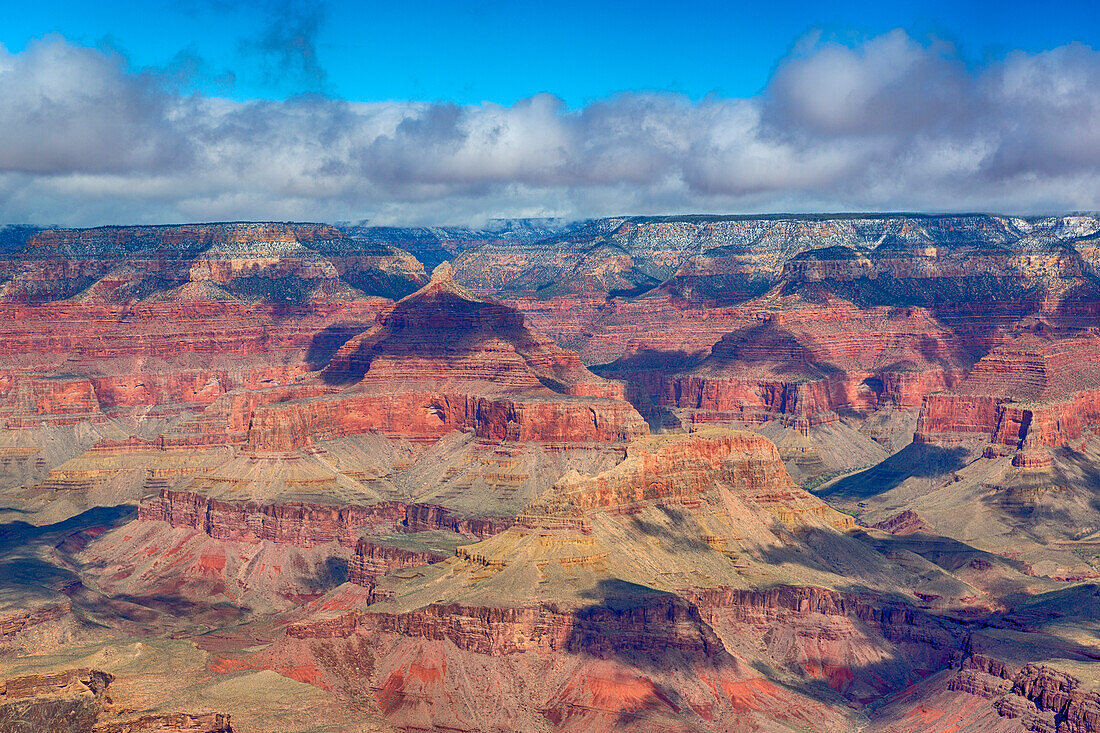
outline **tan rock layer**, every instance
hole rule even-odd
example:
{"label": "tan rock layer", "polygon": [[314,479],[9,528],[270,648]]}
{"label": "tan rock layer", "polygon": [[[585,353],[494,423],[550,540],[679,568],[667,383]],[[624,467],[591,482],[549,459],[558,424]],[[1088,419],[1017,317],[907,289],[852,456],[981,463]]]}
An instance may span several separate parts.
{"label": "tan rock layer", "polygon": [[102,692],[114,678],[111,674],[97,670],[81,668],[46,674],[26,675],[5,680],[0,688],[0,700],[7,702],[18,699],[33,697],[54,693],[58,690],[73,685],[85,688],[95,693]]}
{"label": "tan rock layer", "polygon": [[596,475],[568,474],[556,483],[552,491],[534,502],[525,511],[526,518],[578,515],[594,510],[607,510],[644,501],[691,498],[710,492],[717,482],[764,495],[795,489],[795,485],[783,467],[776,446],[769,440],[755,433],[743,432],[714,431],[671,438],[658,436],[637,440],[628,447],[626,459],[614,467]]}
{"label": "tan rock layer", "polygon": [[22,632],[32,627],[62,619],[72,612],[68,603],[58,604],[48,604],[31,611],[21,611],[0,616],[0,638],[11,636]]}
{"label": "tan rock layer", "polygon": [[124,721],[97,723],[90,733],[233,733],[230,715],[217,713],[192,714],[182,713],[172,713],[161,715],[146,715]]}

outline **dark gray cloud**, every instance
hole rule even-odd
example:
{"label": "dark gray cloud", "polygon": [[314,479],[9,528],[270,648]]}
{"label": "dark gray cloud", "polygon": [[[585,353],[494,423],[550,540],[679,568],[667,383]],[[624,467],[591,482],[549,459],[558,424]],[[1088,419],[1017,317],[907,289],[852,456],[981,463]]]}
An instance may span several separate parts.
{"label": "dark gray cloud", "polygon": [[316,0],[272,0],[261,5],[259,9],[265,17],[257,35],[241,41],[241,50],[248,54],[255,54],[259,59],[266,83],[276,88],[289,88],[296,92],[323,92],[327,82],[327,76],[318,59],[317,37],[326,12],[325,4]]}
{"label": "dark gray cloud", "polygon": [[[851,48],[807,39],[781,63],[764,91],[756,98],[691,100],[671,93],[622,94],[570,110],[554,95],[538,94],[511,106],[348,102],[315,95],[252,103],[179,92],[179,69],[163,74],[135,73],[118,54],[73,45],[58,37],[45,38],[17,54],[0,51],[0,220],[75,224],[239,218],[324,220],[372,218],[380,222],[469,222],[493,216],[550,215],[580,217],[610,214],[702,211],[953,210],[1043,211],[1100,208],[1100,53],[1078,44],[1034,54],[1018,52],[978,68],[967,67],[949,44],[918,41],[898,30]],[[310,24],[269,38],[274,58],[306,75],[319,74]]]}

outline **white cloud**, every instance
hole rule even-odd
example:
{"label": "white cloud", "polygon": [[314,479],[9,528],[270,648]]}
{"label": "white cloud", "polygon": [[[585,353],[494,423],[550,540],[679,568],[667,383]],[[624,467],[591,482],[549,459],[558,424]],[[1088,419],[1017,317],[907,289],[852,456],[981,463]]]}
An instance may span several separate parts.
{"label": "white cloud", "polygon": [[0,221],[74,224],[233,219],[373,219],[380,222],[465,222],[494,216],[549,215],[580,217],[628,213],[807,210],[997,210],[1019,212],[1100,208],[1100,53],[1078,44],[1036,54],[1014,53],[977,69],[968,68],[948,44],[919,42],[896,30],[852,48],[824,42],[811,34],[779,66],[763,94],[750,99],[707,98],[696,102],[675,94],[639,93],[617,95],[572,111],[553,95],[539,94],[509,107],[394,102],[365,104],[315,97],[253,102],[180,94],[165,77],[131,71],[123,57],[47,36],[16,55],[0,48]]}

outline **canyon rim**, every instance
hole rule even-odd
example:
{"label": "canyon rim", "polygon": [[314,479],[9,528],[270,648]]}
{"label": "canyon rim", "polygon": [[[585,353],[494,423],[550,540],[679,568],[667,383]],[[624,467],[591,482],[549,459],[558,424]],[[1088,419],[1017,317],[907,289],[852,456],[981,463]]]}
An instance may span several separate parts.
{"label": "canyon rim", "polygon": [[151,2],[136,28],[134,6],[53,0],[12,10],[0,30],[0,733],[590,733],[609,732],[1100,733],[1100,127],[1100,34],[1091,5],[804,3],[527,3]]}

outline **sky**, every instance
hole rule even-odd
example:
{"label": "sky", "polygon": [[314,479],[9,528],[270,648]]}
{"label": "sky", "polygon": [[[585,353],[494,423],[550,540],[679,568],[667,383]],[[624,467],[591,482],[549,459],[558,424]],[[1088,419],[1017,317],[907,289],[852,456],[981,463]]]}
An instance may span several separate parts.
{"label": "sky", "polygon": [[361,221],[389,224],[479,223],[493,217],[849,211],[991,211],[1026,214],[1100,209],[1100,9],[1088,2],[699,2],[503,2],[338,2],[194,0],[0,2],[0,144],[0,223],[84,225],[246,219]]}

